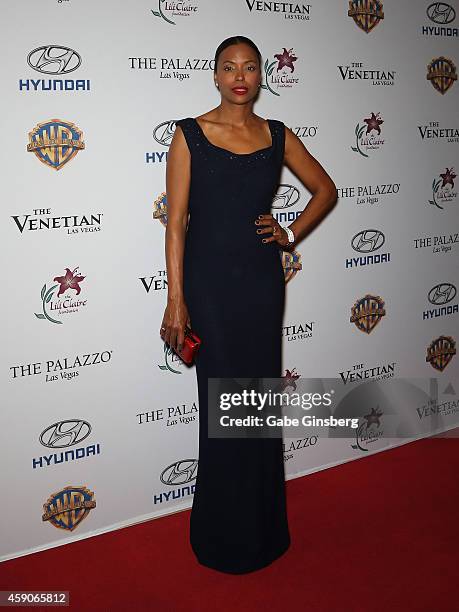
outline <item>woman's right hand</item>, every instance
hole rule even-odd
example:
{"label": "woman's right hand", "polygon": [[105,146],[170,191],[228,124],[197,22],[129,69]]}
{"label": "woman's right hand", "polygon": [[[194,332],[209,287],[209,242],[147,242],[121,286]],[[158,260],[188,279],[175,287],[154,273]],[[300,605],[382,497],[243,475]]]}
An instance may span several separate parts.
{"label": "woman's right hand", "polygon": [[161,325],[160,334],[163,340],[169,344],[172,348],[181,350],[184,340],[185,325],[191,326],[189,314],[184,299],[174,299],[168,298],[167,305],[163,316],[163,320]]}

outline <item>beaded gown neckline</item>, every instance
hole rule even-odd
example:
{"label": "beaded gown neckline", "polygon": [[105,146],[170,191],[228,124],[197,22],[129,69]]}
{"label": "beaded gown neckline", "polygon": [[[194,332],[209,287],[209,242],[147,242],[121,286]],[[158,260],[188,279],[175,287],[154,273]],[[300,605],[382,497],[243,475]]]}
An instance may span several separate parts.
{"label": "beaded gown neckline", "polygon": [[271,136],[271,143],[269,146],[247,153],[238,153],[231,151],[227,149],[214,144],[208,139],[199,123],[196,118],[191,118],[197,127],[201,135],[208,145],[216,149],[224,152],[232,156],[244,157],[253,156],[253,155],[267,152],[273,149],[275,138],[272,123],[270,119],[267,119],[268,124]]}

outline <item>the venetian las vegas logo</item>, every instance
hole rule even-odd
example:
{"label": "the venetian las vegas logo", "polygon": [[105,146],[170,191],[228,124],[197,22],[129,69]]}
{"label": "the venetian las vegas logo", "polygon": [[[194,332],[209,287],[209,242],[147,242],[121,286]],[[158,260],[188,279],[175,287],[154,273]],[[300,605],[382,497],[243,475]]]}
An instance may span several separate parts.
{"label": "the venetian las vegas logo", "polygon": [[79,151],[85,148],[85,144],[83,141],[83,133],[75,124],[58,119],[51,119],[37,125],[29,134],[29,142],[27,146],[27,151],[34,153],[41,162],[56,170],[60,169],[72,159],[74,158]]}
{"label": "the venetian las vegas logo", "polygon": [[430,363],[433,368],[441,372],[444,370],[451,361],[456,352],[456,341],[450,336],[444,336],[442,335],[432,341],[430,345],[427,348],[426,362]]}
{"label": "the venetian las vegas logo", "polygon": [[377,0],[350,0],[349,5],[348,16],[352,18],[355,24],[362,30],[367,33],[373,30],[380,22],[384,18],[383,3]]}
{"label": "the venetian las vegas logo", "polygon": [[385,303],[380,296],[375,296],[367,294],[362,298],[358,299],[351,308],[351,313],[350,322],[355,324],[355,326],[361,331],[370,334],[386,313],[384,307]]}
{"label": "the venetian las vegas logo", "polygon": [[457,73],[455,64],[449,59],[443,56],[434,59],[428,64],[426,77],[435,89],[442,94],[446,93],[457,79]]}
{"label": "the venetian las vegas logo", "polygon": [[371,116],[363,119],[363,124],[357,123],[354,131],[356,146],[351,146],[351,149],[355,152],[360,154],[365,157],[369,157],[367,151],[374,151],[379,149],[384,145],[385,140],[381,135],[381,126],[384,122],[379,112],[375,113],[371,112]]}

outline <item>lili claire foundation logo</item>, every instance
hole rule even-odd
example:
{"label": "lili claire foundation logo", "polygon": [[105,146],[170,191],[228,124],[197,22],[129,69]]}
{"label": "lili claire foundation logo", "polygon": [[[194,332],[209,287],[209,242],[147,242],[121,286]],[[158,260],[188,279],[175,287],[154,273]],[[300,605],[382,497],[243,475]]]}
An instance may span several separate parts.
{"label": "lili claire foundation logo", "polygon": [[261,84],[261,88],[267,90],[274,95],[280,96],[278,89],[292,88],[299,83],[299,78],[293,75],[295,71],[295,63],[298,59],[292,48],[290,50],[283,47],[283,51],[273,55],[274,61],[269,62],[268,57],[264,64],[265,82]]}
{"label": "lili claire foundation logo", "polygon": [[[48,289],[46,282],[42,287],[40,296],[42,305],[42,312],[34,313],[38,319],[45,320],[57,324],[63,324],[61,317],[76,313],[87,305],[87,299],[75,299],[81,292],[80,284],[86,277],[78,273],[78,267],[72,271],[67,267],[64,275],[54,277],[52,281],[58,284],[51,285]],[[55,294],[57,288],[57,294]]]}
{"label": "lili claire foundation logo", "polygon": [[355,146],[351,146],[351,149],[355,152],[365,157],[369,157],[369,152],[377,151],[384,145],[385,140],[381,135],[382,128],[381,127],[384,122],[381,116],[380,112],[375,113],[371,112],[370,117],[364,118],[362,124],[358,123],[355,128]]}
{"label": "lili claire foundation logo", "polygon": [[156,17],[163,19],[167,23],[171,25],[176,25],[174,19],[179,18],[189,17],[197,14],[198,10],[198,6],[197,2],[192,2],[185,0],[169,1],[171,0],[157,0],[156,4],[157,6],[157,10],[151,9],[151,13]]}
{"label": "lili claire foundation logo", "polygon": [[377,406],[376,408],[372,407],[371,412],[363,416],[363,418],[355,432],[355,443],[350,445],[354,450],[358,450],[364,452],[368,452],[370,449],[372,444],[376,442],[383,437],[384,430],[381,425],[381,417],[383,417],[383,411]]}
{"label": "lili claire foundation logo", "polygon": [[435,177],[432,183],[432,199],[428,203],[444,211],[444,204],[455,201],[457,197],[457,193],[455,189],[454,180],[457,176],[454,171],[453,167],[449,168],[446,168],[444,172]]}

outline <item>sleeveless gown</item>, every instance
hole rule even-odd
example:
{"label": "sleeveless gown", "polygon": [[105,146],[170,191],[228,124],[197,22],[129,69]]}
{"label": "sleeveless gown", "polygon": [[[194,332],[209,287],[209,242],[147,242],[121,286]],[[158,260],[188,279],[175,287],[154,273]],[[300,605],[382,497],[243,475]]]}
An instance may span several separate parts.
{"label": "sleeveless gown", "polygon": [[246,154],[237,154],[212,144],[207,138],[196,119],[189,117],[175,122],[182,128],[191,156],[191,179],[189,201],[189,218],[183,262],[183,288],[192,328],[201,338],[202,344],[195,359],[199,406],[199,455],[194,497],[190,518],[190,544],[199,563],[222,572],[240,574],[266,567],[289,548],[290,538],[287,519],[282,438],[208,438],[208,412],[219,410],[217,406],[208,404],[207,377],[278,377],[282,376],[281,355],[281,333],[285,294],[285,282],[279,247],[276,242],[262,243],[263,234],[257,234],[254,222],[259,214],[269,214],[278,183],[284,155],[285,129],[281,121],[268,119],[272,142],[271,146]]}

